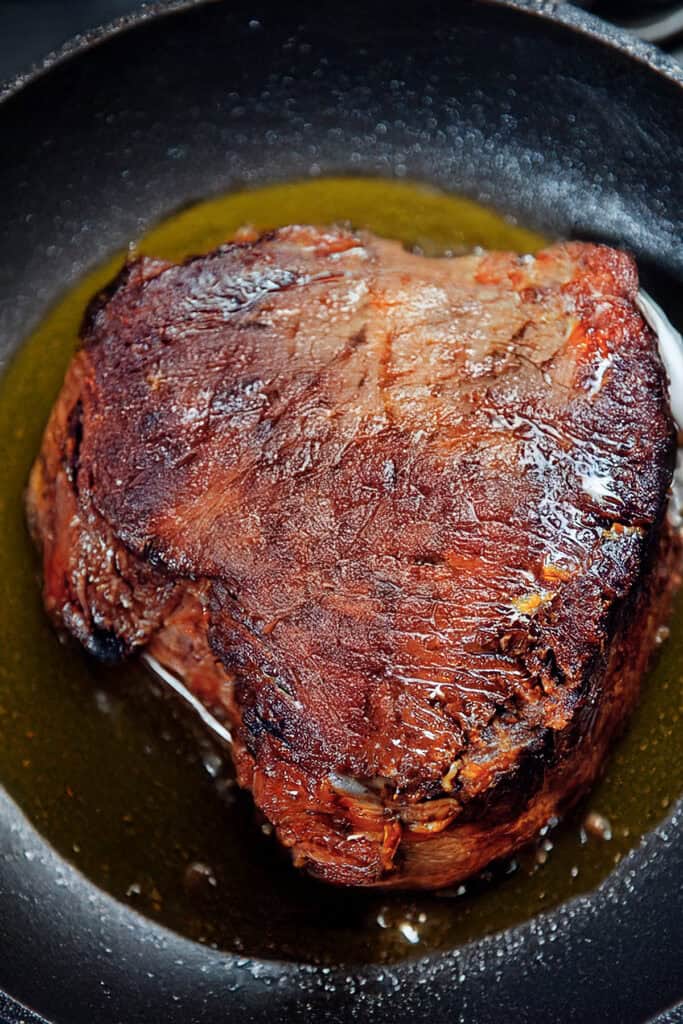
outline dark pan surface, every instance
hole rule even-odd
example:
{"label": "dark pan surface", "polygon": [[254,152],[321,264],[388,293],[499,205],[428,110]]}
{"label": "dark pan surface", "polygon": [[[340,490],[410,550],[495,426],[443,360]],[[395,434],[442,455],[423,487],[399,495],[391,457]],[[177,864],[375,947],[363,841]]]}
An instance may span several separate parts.
{"label": "dark pan surface", "polygon": [[[276,8],[220,1],[191,7],[102,40],[8,94],[0,109],[3,149],[0,173],[0,347],[5,359],[59,293],[91,266],[170,210],[193,199],[247,184],[342,172],[405,176],[460,191],[518,214],[522,221],[546,231],[614,240],[633,249],[658,280],[678,285],[683,277],[683,140],[680,128],[683,75],[673,65],[561,4],[538,2],[512,4],[463,1],[458,4],[390,5],[369,27],[367,9],[353,2],[330,13],[300,2]],[[273,962],[246,962],[193,945],[149,923],[99,892],[48,849],[7,797],[0,798],[0,986],[56,1022],[113,1022],[255,1020],[642,1021],[681,998],[683,815],[680,807],[622,863],[600,890],[511,932],[426,961],[340,972]]]}

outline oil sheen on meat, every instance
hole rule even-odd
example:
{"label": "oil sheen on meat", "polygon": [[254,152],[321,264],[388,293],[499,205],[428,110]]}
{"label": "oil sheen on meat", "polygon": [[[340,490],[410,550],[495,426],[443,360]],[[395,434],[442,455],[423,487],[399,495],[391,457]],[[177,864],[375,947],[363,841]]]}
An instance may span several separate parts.
{"label": "oil sheen on meat", "polygon": [[462,879],[529,840],[549,818],[566,810],[593,782],[612,738],[632,708],[668,598],[666,579],[674,554],[665,514],[676,442],[656,340],[636,309],[637,273],[631,258],[607,247],[576,243],[553,246],[532,258],[500,253],[430,260],[367,234],[293,226],[177,265],[146,258],[133,262],[93,304],[31,476],[28,517],[43,556],[45,604],[53,619],[99,657],[114,661],[146,647],[231,728],[236,772],[299,866],[338,884],[434,888]]}

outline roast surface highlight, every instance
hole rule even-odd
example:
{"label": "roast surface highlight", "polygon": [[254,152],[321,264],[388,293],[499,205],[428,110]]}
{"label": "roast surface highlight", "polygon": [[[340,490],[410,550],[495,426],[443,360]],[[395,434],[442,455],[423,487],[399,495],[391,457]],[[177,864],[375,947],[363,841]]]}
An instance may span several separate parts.
{"label": "roast surface highlight", "polygon": [[160,260],[138,259],[92,306],[32,475],[28,506],[34,535],[43,549],[46,606],[54,618],[98,657],[115,661],[145,646],[231,728],[237,774],[298,864],[324,880],[351,885],[437,887],[462,879],[529,840],[547,820],[567,809],[595,778],[609,743],[631,709],[666,605],[674,554],[664,516],[674,454],[674,432],[655,338],[636,309],[637,275],[631,259],[605,247],[572,243],[524,259],[504,252],[435,260],[407,253],[396,244],[338,229],[289,228],[176,265]]}

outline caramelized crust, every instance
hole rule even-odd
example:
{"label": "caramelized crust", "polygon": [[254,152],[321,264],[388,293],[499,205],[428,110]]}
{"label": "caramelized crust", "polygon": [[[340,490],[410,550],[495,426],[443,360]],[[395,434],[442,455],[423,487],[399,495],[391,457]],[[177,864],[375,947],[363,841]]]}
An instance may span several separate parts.
{"label": "caramelized crust", "polygon": [[145,645],[232,727],[237,773],[298,863],[323,879],[342,884],[433,887],[450,884],[517,847],[585,790],[597,773],[610,740],[632,706],[665,605],[675,553],[664,519],[676,443],[656,340],[636,309],[637,273],[630,257],[605,247],[576,243],[555,246],[532,258],[500,253],[432,261],[368,235],[293,227],[177,265],[146,259],[133,262],[92,306],[32,474],[28,497],[29,521],[43,552],[46,606],[55,620],[100,657],[119,658]]}

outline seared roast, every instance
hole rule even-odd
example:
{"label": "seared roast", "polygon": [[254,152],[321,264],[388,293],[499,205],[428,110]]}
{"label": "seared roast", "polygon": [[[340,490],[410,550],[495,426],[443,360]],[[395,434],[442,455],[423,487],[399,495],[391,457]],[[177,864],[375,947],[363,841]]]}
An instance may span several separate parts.
{"label": "seared roast", "polygon": [[555,245],[532,258],[502,252],[431,260],[369,235],[294,226],[175,265],[146,257],[132,262],[91,307],[30,479],[28,517],[43,558],[45,604],[54,621],[102,659],[119,660],[145,647],[231,728],[236,773],[297,863],[329,882],[357,885],[438,887],[459,880],[529,840],[550,816],[562,813],[596,778],[611,739],[631,709],[666,606],[674,549],[665,516],[676,442],[656,340],[634,304],[639,282],[632,258],[606,247],[579,243]]}

